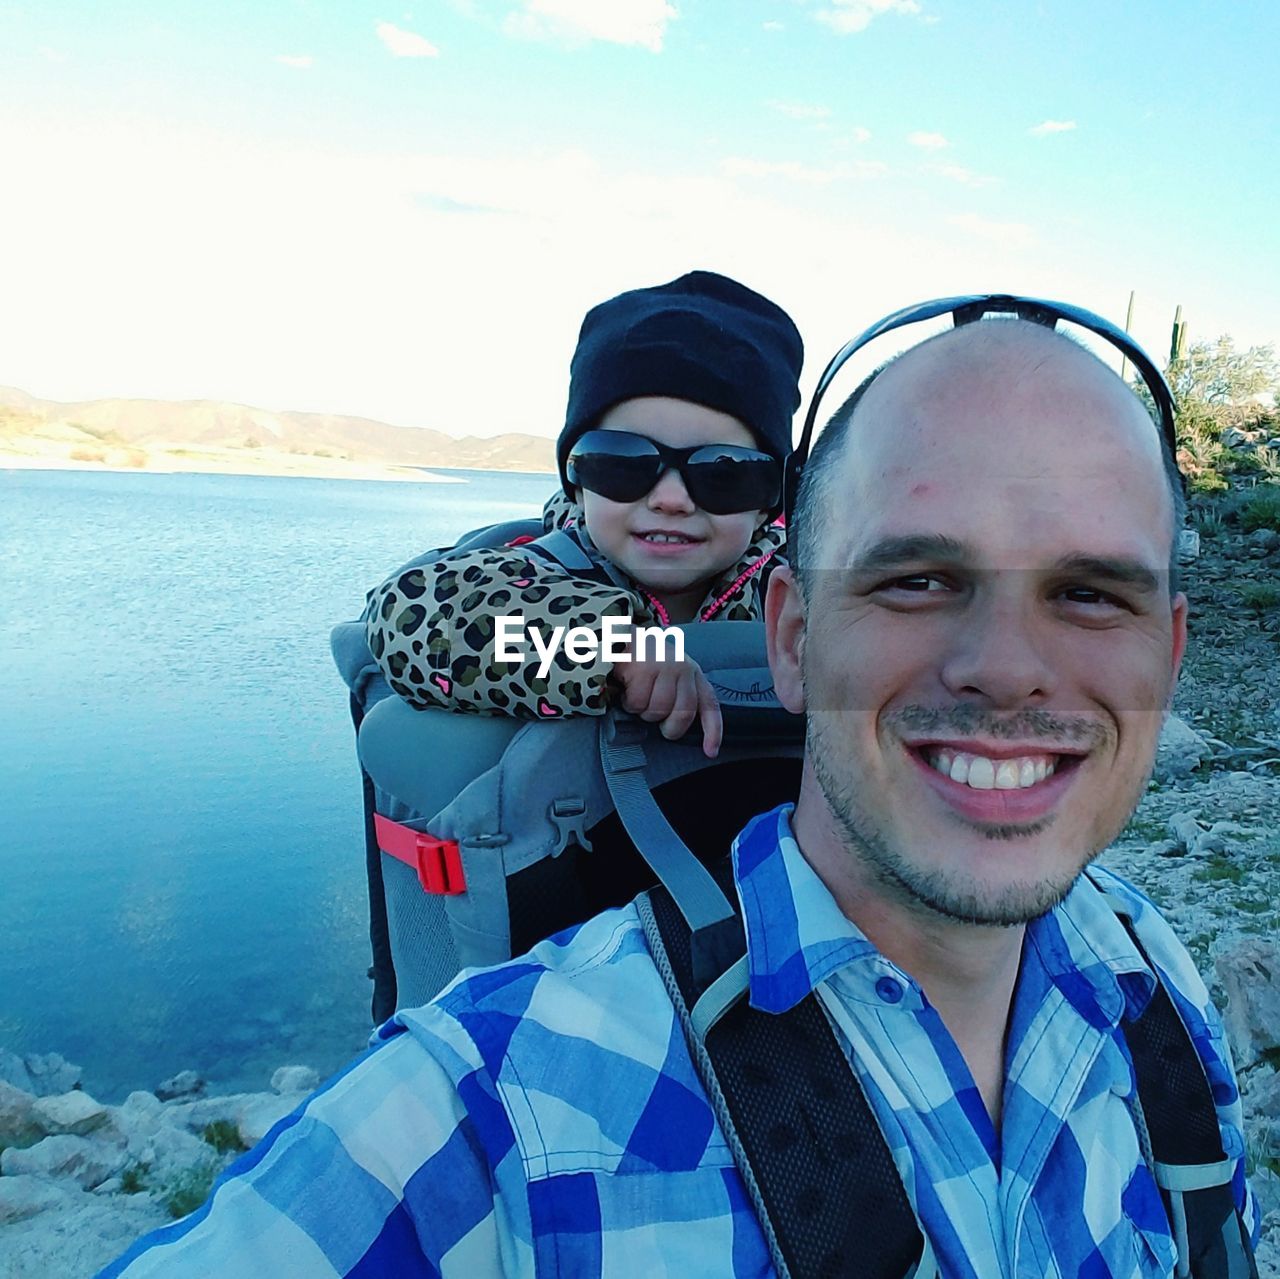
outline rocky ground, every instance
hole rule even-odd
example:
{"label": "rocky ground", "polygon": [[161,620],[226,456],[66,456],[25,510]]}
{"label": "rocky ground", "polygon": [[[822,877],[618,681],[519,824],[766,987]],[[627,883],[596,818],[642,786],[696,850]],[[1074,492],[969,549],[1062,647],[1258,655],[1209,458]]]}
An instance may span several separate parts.
{"label": "rocky ground", "polygon": [[1241,1081],[1254,1186],[1266,1215],[1259,1268],[1262,1279],[1280,1279],[1280,534],[1274,529],[1245,530],[1221,516],[1217,506],[1192,512],[1200,533],[1199,556],[1184,567],[1184,587],[1191,601],[1190,640],[1174,709],[1176,718],[1167,725],[1154,780],[1127,830],[1103,860],[1157,900],[1193,953],[1225,1018]]}
{"label": "rocky ground", "polygon": [[271,1076],[269,1092],[207,1097],[205,1081],[189,1070],[155,1086],[154,1091],[135,1090],[120,1107],[101,1104],[80,1088],[80,1070],[56,1054],[19,1056],[0,1050],[0,1177],[0,1278],[5,1279],[84,1279],[120,1254],[140,1235],[188,1214],[203,1203],[217,1174],[240,1153],[252,1147],[319,1084],[316,1071],[300,1066],[281,1067]]}
{"label": "rocky ground", "polygon": [[[1199,557],[1184,567],[1186,589],[1192,600],[1191,639],[1173,717],[1165,730],[1155,776],[1138,811],[1104,860],[1158,901],[1190,947],[1224,1015],[1244,1094],[1252,1181],[1265,1214],[1260,1279],[1280,1279],[1280,530],[1241,528],[1214,507],[1192,512],[1200,537]],[[270,1092],[211,1098],[191,1071],[128,1098],[122,1106],[102,1106],[80,1089],[78,1071],[55,1055],[21,1059],[0,1050],[0,1150],[0,1238],[0,1279],[82,1279],[122,1251],[135,1237],[199,1206],[217,1172],[299,1102],[317,1081],[306,1067],[284,1067],[273,1074]]]}

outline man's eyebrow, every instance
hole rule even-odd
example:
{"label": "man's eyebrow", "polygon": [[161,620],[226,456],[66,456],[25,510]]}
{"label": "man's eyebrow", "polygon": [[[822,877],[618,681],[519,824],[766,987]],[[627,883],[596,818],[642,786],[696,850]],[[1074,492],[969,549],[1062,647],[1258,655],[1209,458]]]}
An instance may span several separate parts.
{"label": "man's eyebrow", "polygon": [[[975,562],[974,552],[965,542],[942,534],[915,534],[885,537],[849,559],[848,571],[861,574],[872,574],[893,569],[904,564],[921,561],[954,565]],[[1140,560],[1126,556],[1077,554],[1064,555],[1049,567],[1052,573],[1077,575],[1126,586],[1145,594],[1158,594],[1160,583],[1159,575]]]}
{"label": "man's eyebrow", "polygon": [[851,557],[847,565],[848,570],[857,573],[875,573],[896,567],[907,562],[925,560],[952,564],[970,560],[972,556],[971,548],[959,540],[942,534],[911,534],[883,538]]}
{"label": "man's eyebrow", "polygon": [[1063,557],[1054,563],[1051,570],[1058,573],[1084,576],[1093,580],[1101,580],[1127,586],[1146,594],[1157,594],[1160,586],[1160,576],[1140,560],[1122,556],[1097,556],[1078,554]]}

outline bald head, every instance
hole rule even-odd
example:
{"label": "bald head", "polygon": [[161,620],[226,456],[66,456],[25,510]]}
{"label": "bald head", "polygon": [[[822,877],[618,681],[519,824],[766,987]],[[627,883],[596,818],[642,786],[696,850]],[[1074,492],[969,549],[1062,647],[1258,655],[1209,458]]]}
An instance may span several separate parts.
{"label": "bald head", "polygon": [[1117,522],[1120,511],[1131,524],[1135,517],[1160,544],[1160,566],[1170,571],[1169,594],[1176,592],[1176,531],[1183,515],[1180,479],[1158,430],[1134,393],[1090,351],[1051,329],[1024,321],[991,319],[949,330],[907,351],[864,382],[820,434],[806,468],[789,540],[806,596],[817,568],[844,565],[851,539],[856,540],[862,515],[889,502],[903,509],[947,491],[1008,514],[1009,553],[1015,556],[1022,534],[1012,531],[1040,513],[1087,521],[1102,529]]}

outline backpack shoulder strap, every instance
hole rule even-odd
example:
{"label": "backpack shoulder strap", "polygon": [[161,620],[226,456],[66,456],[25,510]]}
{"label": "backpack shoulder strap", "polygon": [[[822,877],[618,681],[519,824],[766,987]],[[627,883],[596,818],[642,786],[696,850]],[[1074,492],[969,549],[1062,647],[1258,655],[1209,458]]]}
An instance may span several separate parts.
{"label": "backpack shoulder strap", "polygon": [[1188,1031],[1136,932],[1128,907],[1113,894],[1105,895],[1143,958],[1157,978],[1153,995],[1140,1017],[1120,1023],[1134,1064],[1141,1116],[1146,1132],[1151,1166],[1172,1225],[1179,1258],[1177,1276],[1195,1279],[1258,1279],[1251,1245],[1230,1186],[1235,1164],[1223,1151],[1216,1109],[1201,1060]]}
{"label": "backpack shoulder strap", "polygon": [[[689,925],[669,893],[659,886],[636,901],[649,945],[683,1025],[691,1053],[754,1207],[779,1275],[793,1279],[931,1279],[937,1270],[931,1249],[921,1231],[878,1123],[820,1003],[812,994],[786,1013],[774,1016],[753,1008],[746,998],[747,964],[741,918],[736,913],[738,957],[714,982],[696,981]],[[737,900],[728,859],[716,867],[716,877],[728,897]]]}
{"label": "backpack shoulder strap", "polygon": [[615,585],[632,592],[635,588],[611,563],[601,558],[592,557],[578,539],[565,529],[557,528],[523,545],[521,549],[526,553],[564,571],[572,576],[604,584]]}

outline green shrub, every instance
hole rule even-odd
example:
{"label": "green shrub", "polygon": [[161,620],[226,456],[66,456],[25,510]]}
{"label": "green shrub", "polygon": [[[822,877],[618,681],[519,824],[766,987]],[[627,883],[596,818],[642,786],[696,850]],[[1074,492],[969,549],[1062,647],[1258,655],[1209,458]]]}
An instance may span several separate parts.
{"label": "green shrub", "polygon": [[201,1138],[216,1151],[220,1154],[244,1152],[247,1148],[240,1137],[237,1125],[227,1120],[219,1120],[207,1124],[201,1132]]}
{"label": "green shrub", "polygon": [[1193,878],[1200,882],[1228,881],[1239,884],[1244,876],[1244,868],[1222,854],[1215,854],[1193,873]]}
{"label": "green shrub", "polygon": [[199,1208],[207,1200],[217,1173],[214,1163],[203,1163],[188,1169],[174,1177],[160,1192],[160,1197],[171,1216],[177,1219],[185,1216]]}
{"label": "green shrub", "polygon": [[1242,502],[1240,513],[1241,527],[1247,532],[1265,528],[1280,531],[1280,484],[1272,482],[1258,484]]}
{"label": "green shrub", "polygon": [[131,1195],[139,1193],[146,1189],[145,1175],[150,1168],[145,1164],[135,1164],[127,1168],[121,1175],[121,1188],[123,1193]]}
{"label": "green shrub", "polygon": [[1280,584],[1273,582],[1248,582],[1239,586],[1239,596],[1243,604],[1257,613],[1265,612],[1280,606]]}

